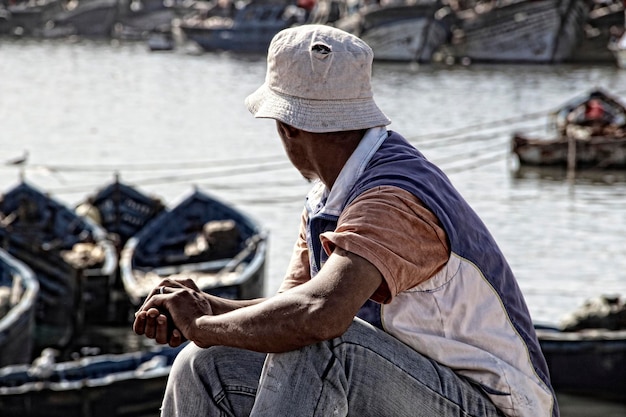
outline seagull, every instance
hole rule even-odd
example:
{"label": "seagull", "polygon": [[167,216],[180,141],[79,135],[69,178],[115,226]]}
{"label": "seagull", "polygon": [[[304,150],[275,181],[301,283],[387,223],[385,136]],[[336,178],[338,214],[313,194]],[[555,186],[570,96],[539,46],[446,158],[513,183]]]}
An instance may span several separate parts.
{"label": "seagull", "polygon": [[5,165],[11,165],[16,166],[25,164],[27,161],[29,154],[28,150],[25,150],[22,156],[9,160],[5,162]]}

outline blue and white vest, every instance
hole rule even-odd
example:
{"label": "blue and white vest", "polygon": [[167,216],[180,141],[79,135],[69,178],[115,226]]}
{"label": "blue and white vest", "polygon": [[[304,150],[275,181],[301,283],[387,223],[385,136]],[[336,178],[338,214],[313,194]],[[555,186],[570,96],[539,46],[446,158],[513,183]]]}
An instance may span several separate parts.
{"label": "blue and white vest", "polygon": [[397,186],[415,195],[437,216],[448,236],[451,254],[444,268],[428,280],[397,295],[389,304],[379,305],[369,301],[358,315],[411,346],[417,351],[451,368],[482,386],[493,401],[507,416],[558,417],[559,412],[549,381],[547,366],[536,337],[532,321],[520,289],[507,262],[487,228],[443,173],[401,136],[384,128],[369,129],[330,191],[319,181],[307,196],[306,206],[308,213],[307,236],[312,278],[316,275],[328,257],[322,248],[319,236],[324,232],[334,230],[342,210],[361,193],[378,186]]}

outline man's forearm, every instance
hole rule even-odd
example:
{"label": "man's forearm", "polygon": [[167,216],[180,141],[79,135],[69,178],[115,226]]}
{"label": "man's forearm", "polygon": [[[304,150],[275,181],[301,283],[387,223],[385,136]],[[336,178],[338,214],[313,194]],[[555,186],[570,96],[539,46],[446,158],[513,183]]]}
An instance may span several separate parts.
{"label": "man's forearm", "polygon": [[261,298],[246,300],[236,300],[217,297],[213,296],[209,296],[213,314],[218,315],[224,314],[241,308],[251,306],[263,302],[266,298]]}
{"label": "man's forearm", "polygon": [[344,332],[351,320],[338,321],[338,317],[343,315],[334,315],[330,317],[329,313],[336,310],[323,306],[325,301],[321,299],[316,300],[301,294],[283,294],[270,298],[259,304],[254,304],[246,308],[240,308],[223,314],[201,317],[195,320],[194,332],[190,335],[193,342],[202,347],[217,345],[224,345],[262,352],[282,352],[295,349],[340,335]]}

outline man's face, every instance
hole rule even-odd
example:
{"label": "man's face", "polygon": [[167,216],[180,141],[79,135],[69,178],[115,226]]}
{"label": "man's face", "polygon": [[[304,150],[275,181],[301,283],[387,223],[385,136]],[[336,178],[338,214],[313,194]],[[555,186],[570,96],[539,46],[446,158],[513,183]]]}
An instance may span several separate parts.
{"label": "man's face", "polygon": [[278,121],[276,121],[277,130],[282,142],[284,148],[289,159],[294,166],[308,182],[318,179],[318,176],[311,162],[306,145],[306,141],[311,139],[305,135],[301,134],[297,137],[290,136],[289,132],[297,132],[302,133],[302,131],[298,131],[285,125]]}

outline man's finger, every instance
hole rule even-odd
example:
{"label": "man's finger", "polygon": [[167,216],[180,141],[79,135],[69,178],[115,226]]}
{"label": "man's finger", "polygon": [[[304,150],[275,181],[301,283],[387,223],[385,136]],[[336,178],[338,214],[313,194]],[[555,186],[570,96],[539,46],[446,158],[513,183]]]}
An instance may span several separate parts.
{"label": "man's finger", "polygon": [[160,314],[156,319],[155,339],[158,344],[164,344],[168,343],[168,319],[166,315]]}
{"label": "man's finger", "polygon": [[146,313],[146,321],[144,333],[146,337],[153,339],[156,337],[157,319],[161,313],[155,308],[150,308]]}
{"label": "man's finger", "polygon": [[136,315],[133,325],[133,330],[136,334],[141,335],[145,334],[146,318],[146,313],[144,312],[138,312]]}
{"label": "man's finger", "polygon": [[174,328],[170,339],[169,344],[172,347],[176,347],[181,345],[186,339],[182,334],[179,329],[175,328]]}

